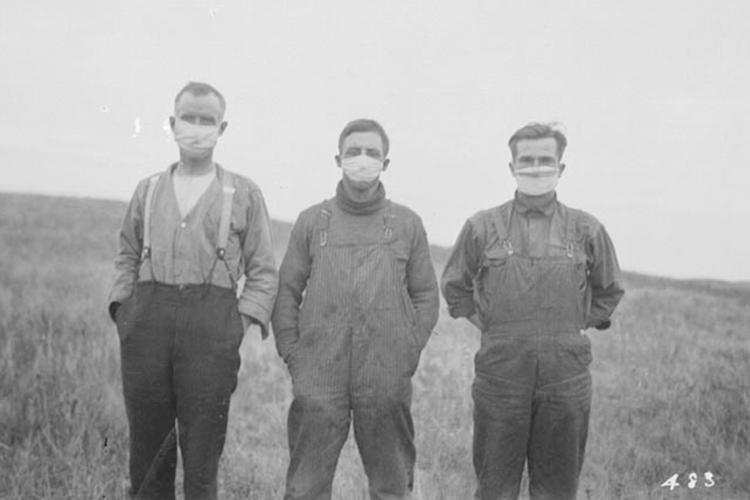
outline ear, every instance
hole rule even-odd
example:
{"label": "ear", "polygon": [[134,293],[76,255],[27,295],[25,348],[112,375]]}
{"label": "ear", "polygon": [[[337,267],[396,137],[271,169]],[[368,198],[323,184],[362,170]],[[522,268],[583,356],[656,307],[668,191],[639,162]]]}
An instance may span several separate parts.
{"label": "ear", "polygon": [[382,171],[385,171],[389,165],[390,163],[390,159],[386,158],[383,162],[383,166]]}
{"label": "ear", "polygon": [[512,176],[515,177],[514,169],[513,164],[513,162],[509,162],[508,167],[509,165],[509,170]]}
{"label": "ear", "polygon": [[174,116],[170,116],[169,118],[169,122],[171,130],[174,132],[174,128],[176,119],[175,118]]}
{"label": "ear", "polygon": [[223,134],[227,127],[228,126],[228,122],[224,121],[222,121],[219,127],[219,134],[220,136]]}
{"label": "ear", "polygon": [[559,166],[559,177],[562,176],[563,173],[565,169],[566,165],[562,163]]}
{"label": "ear", "polygon": [[341,160],[340,155],[336,154],[334,158],[338,168],[341,168]]}

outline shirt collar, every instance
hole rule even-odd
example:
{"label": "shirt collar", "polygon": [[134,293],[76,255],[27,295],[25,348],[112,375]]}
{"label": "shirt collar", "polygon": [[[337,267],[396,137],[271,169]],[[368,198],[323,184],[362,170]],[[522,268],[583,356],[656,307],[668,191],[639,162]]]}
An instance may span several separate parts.
{"label": "shirt collar", "polygon": [[546,216],[551,216],[555,210],[557,202],[557,197],[556,192],[539,196],[530,196],[516,191],[514,199],[514,204],[517,211],[521,214],[525,214],[531,212],[540,213]]}

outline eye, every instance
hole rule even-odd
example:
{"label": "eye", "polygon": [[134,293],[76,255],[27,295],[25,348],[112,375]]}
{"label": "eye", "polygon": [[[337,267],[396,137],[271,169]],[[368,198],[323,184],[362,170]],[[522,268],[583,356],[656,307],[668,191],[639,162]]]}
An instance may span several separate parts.
{"label": "eye", "polygon": [[381,159],[382,156],[379,150],[377,149],[368,148],[366,151],[366,155],[372,158],[379,159]]}
{"label": "eye", "polygon": [[350,147],[344,152],[344,156],[347,157],[357,156],[361,153],[361,148],[355,147]]}
{"label": "eye", "polygon": [[533,163],[533,159],[529,157],[525,156],[526,157],[519,157],[516,162],[517,164],[522,165],[528,165]]}
{"label": "eye", "polygon": [[202,125],[214,125],[216,124],[216,120],[212,117],[200,117],[199,122]]}

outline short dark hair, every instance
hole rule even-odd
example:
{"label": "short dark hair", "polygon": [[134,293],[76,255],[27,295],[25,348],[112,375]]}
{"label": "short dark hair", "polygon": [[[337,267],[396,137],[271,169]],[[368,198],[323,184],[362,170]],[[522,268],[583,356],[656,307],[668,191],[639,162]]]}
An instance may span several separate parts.
{"label": "short dark hair", "polygon": [[190,81],[178,92],[175,98],[174,104],[176,108],[179,99],[183,94],[188,93],[198,96],[213,94],[219,99],[221,111],[222,118],[226,110],[226,102],[224,96],[214,87],[209,84],[202,82],[196,82]]}
{"label": "short dark hair", "polygon": [[384,158],[389,153],[389,139],[384,129],[377,121],[370,119],[357,119],[348,123],[341,132],[338,143],[339,152],[341,153],[344,141],[347,137],[353,133],[360,132],[377,132],[382,138]]}
{"label": "short dark hair", "polygon": [[532,122],[517,130],[511,137],[508,143],[512,153],[513,158],[515,159],[517,152],[516,146],[519,141],[524,140],[528,140],[541,139],[551,137],[555,139],[557,146],[558,159],[561,159],[567,144],[567,140],[564,134],[560,129],[560,124],[555,123],[541,124],[543,123]]}

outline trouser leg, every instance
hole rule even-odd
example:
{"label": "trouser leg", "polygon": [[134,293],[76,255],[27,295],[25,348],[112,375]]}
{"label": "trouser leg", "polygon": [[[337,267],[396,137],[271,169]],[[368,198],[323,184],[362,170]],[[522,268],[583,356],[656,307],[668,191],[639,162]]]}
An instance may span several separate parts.
{"label": "trouser leg", "polygon": [[531,407],[531,390],[524,386],[507,381],[489,381],[477,376],[472,389],[474,404],[474,420],[473,457],[477,480],[476,498],[482,500],[516,499],[519,493],[529,436]]}
{"label": "trouser leg", "polygon": [[225,440],[231,394],[236,386],[240,359],[238,350],[243,334],[241,322],[236,307],[236,301],[231,291],[212,287],[206,295],[192,294],[180,307],[177,322],[174,374],[180,447],[183,459],[184,475],[184,492],[186,500],[213,500],[217,498],[217,479],[218,467]]}
{"label": "trouser leg", "polygon": [[154,297],[153,289],[140,286],[118,314],[118,327],[121,343],[121,362],[124,400],[128,419],[130,438],[130,449],[129,466],[131,483],[130,494],[138,499],[173,499],[176,462],[176,440],[174,434],[175,400],[172,388],[171,355],[173,336],[170,309]]}
{"label": "trouser leg", "polygon": [[334,397],[319,397],[296,395],[291,405],[288,417],[288,434],[290,453],[290,464],[287,472],[285,500],[327,500],[331,498],[333,481],[338,458],[348,435],[350,424],[350,413],[348,396]]}
{"label": "trouser leg", "polygon": [[578,480],[584,458],[591,399],[591,378],[588,372],[581,375],[559,383],[540,388],[535,396],[531,436],[528,453],[529,461],[530,496],[534,500],[556,500],[575,499],[578,485]]}
{"label": "trouser leg", "polygon": [[394,386],[384,390],[390,393],[386,398],[377,396],[364,398],[354,403],[353,416],[354,434],[368,479],[371,500],[404,500],[409,498],[413,486],[416,451],[414,443],[414,427],[411,415],[411,379],[405,378],[399,381],[394,381]]}

